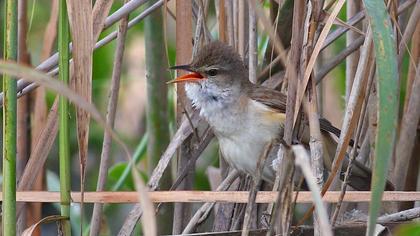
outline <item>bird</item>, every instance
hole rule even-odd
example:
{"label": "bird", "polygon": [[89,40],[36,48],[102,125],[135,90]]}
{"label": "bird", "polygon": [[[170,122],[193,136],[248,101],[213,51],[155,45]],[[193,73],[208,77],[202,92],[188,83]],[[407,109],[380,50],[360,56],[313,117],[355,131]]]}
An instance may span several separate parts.
{"label": "bird", "polygon": [[[273,144],[261,173],[262,179],[272,184],[276,176],[275,169],[272,163],[276,160],[277,154],[284,131],[286,104],[287,96],[279,91],[251,83],[249,79],[248,70],[243,60],[233,47],[219,41],[214,41],[202,46],[189,64],[172,66],[170,69],[190,72],[167,83],[185,83],[185,91],[187,96],[191,101],[193,107],[200,110],[200,114],[209,124],[218,140],[220,150],[224,158],[230,166],[244,173],[256,178],[257,163],[265,148],[269,143]],[[335,153],[337,144],[332,135],[340,136],[340,131],[324,118],[320,118],[320,126],[323,138],[324,154],[324,164],[330,171]],[[372,175],[370,169],[356,161],[353,166],[349,181],[350,186],[358,190],[370,190],[370,179]],[[301,139],[301,143],[309,143],[309,128],[307,124]],[[348,163],[348,159],[343,162],[343,171]]]}

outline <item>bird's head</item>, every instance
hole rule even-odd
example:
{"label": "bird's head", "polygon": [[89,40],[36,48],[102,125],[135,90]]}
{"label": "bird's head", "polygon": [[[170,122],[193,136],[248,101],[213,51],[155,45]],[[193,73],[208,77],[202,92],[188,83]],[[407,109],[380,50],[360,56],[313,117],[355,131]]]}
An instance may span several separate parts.
{"label": "bird's head", "polygon": [[233,47],[218,41],[215,41],[203,46],[199,51],[190,64],[173,66],[171,69],[179,69],[189,71],[190,73],[179,77],[169,82],[170,83],[188,82],[191,83],[209,83],[219,87],[229,87],[235,84],[241,84],[242,82],[247,80],[247,71],[239,54],[235,51]]}

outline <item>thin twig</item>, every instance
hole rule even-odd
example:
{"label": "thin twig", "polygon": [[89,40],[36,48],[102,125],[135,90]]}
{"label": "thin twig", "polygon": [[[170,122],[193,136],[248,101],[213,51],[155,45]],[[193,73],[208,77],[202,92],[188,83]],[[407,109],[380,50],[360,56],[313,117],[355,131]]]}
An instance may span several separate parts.
{"label": "thin twig", "polygon": [[[114,127],[114,124],[116,112],[118,97],[120,85],[121,71],[124,52],[125,46],[125,42],[127,30],[128,19],[128,15],[121,20],[118,31],[118,36],[116,50],[114,60],[114,64],[109,95],[109,100],[107,109],[106,122],[110,127]],[[105,131],[104,134],[102,150],[99,169],[99,174],[98,178],[96,191],[103,191],[104,189],[108,173],[109,162],[109,158],[112,141],[112,139],[109,133]],[[93,210],[91,224],[90,235],[99,235],[100,224],[102,215],[102,204],[95,204]]]}
{"label": "thin twig", "polygon": [[[169,190],[176,190],[181,182],[182,182],[187,175],[189,170],[194,167],[195,164],[198,159],[204,150],[208,145],[213,138],[215,136],[209,127],[205,132],[205,133],[201,139],[200,143],[193,149],[191,155],[191,159],[189,159],[187,163],[181,171],[172,185]],[[160,204],[156,207],[156,211],[159,211],[161,205]]]}
{"label": "thin twig", "polygon": [[360,36],[344,49],[339,52],[336,56],[331,59],[323,66],[320,69],[316,74],[315,76],[315,80],[316,84],[319,84],[325,76],[337,66],[345,59],[350,55],[360,48],[360,47],[363,43],[365,38],[364,36]]}

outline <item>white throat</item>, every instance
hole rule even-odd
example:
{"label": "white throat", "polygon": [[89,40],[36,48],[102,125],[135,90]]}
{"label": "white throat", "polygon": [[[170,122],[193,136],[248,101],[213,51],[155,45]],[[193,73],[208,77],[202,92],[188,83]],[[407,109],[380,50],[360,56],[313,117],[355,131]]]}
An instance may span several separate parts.
{"label": "white throat", "polygon": [[236,91],[234,91],[230,88],[221,88],[207,81],[203,81],[200,83],[187,83],[185,86],[186,93],[188,97],[192,102],[192,104],[195,108],[200,109],[200,113],[203,117],[208,118],[216,113],[231,109],[225,109],[235,103],[235,96]]}
{"label": "white throat", "polygon": [[235,125],[241,122],[237,120],[238,114],[242,113],[238,105],[239,93],[239,88],[237,89],[230,87],[222,88],[208,81],[203,81],[200,83],[187,83],[185,86],[186,93],[188,97],[192,102],[192,104],[195,108],[200,109],[200,115],[204,117],[213,129],[215,132],[216,136],[228,136],[236,133],[241,126]]}

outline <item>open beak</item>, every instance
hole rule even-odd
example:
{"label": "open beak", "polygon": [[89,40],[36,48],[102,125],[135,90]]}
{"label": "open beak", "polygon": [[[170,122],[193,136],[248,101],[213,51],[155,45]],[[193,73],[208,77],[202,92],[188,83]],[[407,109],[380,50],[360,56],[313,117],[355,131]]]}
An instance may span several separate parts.
{"label": "open beak", "polygon": [[196,72],[191,69],[190,65],[179,65],[175,66],[169,68],[171,69],[178,70],[184,70],[192,72],[179,77],[178,77],[175,79],[167,82],[167,84],[177,83],[184,82],[195,82],[204,79],[204,77],[200,74]]}

